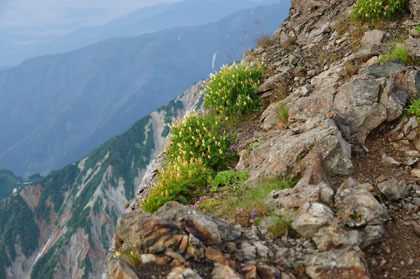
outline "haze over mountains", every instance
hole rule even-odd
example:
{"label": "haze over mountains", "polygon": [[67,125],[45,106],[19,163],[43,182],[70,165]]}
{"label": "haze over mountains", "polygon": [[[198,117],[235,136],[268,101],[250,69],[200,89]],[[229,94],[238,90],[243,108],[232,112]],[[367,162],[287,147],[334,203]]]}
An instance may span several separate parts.
{"label": "haze over mountains", "polygon": [[102,40],[115,37],[136,36],[143,34],[159,31],[167,28],[198,25],[208,23],[212,21],[218,20],[235,12],[246,9],[275,2],[275,0],[262,0],[258,1],[244,0],[230,0],[226,1],[218,0],[186,0],[182,2],[159,4],[148,7],[139,9],[123,17],[115,19],[104,25],[86,27],[80,28],[68,34],[59,36],[55,35],[46,35],[42,36],[34,32],[17,31],[13,29],[0,28],[0,36],[2,39],[0,42],[0,67],[17,65],[27,59],[38,56],[49,54],[54,54],[74,50]]}
{"label": "haze over mountains", "polygon": [[203,78],[223,64],[240,59],[241,52],[251,47],[255,36],[262,33],[272,33],[288,13],[288,4],[280,3],[240,12],[216,22],[194,27],[179,27],[135,37],[108,39],[72,52],[33,58],[15,67],[0,71],[0,98],[4,100],[0,104],[0,167],[13,170],[16,174],[25,176],[38,172],[45,174],[52,169],[57,169],[72,161],[79,159],[106,139],[127,129],[133,122],[174,98],[196,81]]}

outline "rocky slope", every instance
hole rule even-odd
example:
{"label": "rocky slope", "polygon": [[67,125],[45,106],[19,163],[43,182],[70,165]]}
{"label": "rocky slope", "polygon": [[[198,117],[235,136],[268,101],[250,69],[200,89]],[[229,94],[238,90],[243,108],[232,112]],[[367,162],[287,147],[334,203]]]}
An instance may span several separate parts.
{"label": "rocky slope", "polygon": [[[266,80],[258,89],[266,105],[258,120],[248,119],[238,124],[237,131],[253,133],[253,143],[241,153],[236,170],[249,170],[249,182],[259,183],[261,178],[292,176],[299,177],[299,182],[291,189],[273,191],[265,199],[266,205],[271,207],[277,216],[291,216],[290,233],[276,239],[267,232],[268,221],[245,227],[193,209],[171,201],[150,216],[136,206],[153,181],[159,162],[159,158],[150,167],[128,212],[119,217],[109,257],[108,278],[312,278],[317,279],[420,278],[420,189],[419,185],[420,133],[418,120],[403,111],[410,99],[420,98],[420,69],[418,65],[420,49],[420,33],[413,28],[420,24],[420,2],[413,0],[407,2],[412,16],[399,16],[395,20],[365,23],[348,20],[353,0],[320,1],[294,0],[287,20],[276,30],[273,44],[251,50],[244,55],[243,60],[249,62],[260,60],[266,65]],[[410,57],[411,65],[403,64],[397,59],[379,61],[379,55],[388,53],[388,47],[397,41],[402,42]],[[287,121],[280,123],[277,110],[281,103],[288,107]]]}
{"label": "rocky slope", "polygon": [[173,117],[183,115],[186,111],[197,108],[201,104],[200,93],[202,82],[198,82],[182,95],[165,106],[138,121],[125,133],[106,142],[85,158],[52,173],[40,180],[38,184],[25,187],[16,194],[0,202],[0,278],[101,278],[106,255],[117,218],[124,210],[125,204],[132,199],[151,158],[162,151],[164,140],[168,132],[167,125]]}

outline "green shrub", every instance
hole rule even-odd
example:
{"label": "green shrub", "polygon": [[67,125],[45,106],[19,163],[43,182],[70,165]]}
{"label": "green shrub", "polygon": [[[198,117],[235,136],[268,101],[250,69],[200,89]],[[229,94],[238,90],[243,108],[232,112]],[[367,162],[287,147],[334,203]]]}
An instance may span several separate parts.
{"label": "green shrub", "polygon": [[216,169],[224,168],[232,155],[227,152],[229,143],[227,139],[226,131],[224,123],[220,118],[220,117],[213,114],[207,114],[192,112],[181,118],[174,120],[170,127],[171,128],[169,136],[170,143],[166,148],[165,152],[167,159],[172,160],[181,155],[186,160],[193,158],[201,158],[206,166]]}
{"label": "green shrub", "polygon": [[273,222],[269,228],[269,232],[272,234],[274,239],[275,239],[283,235],[290,227],[292,223],[292,219],[290,217],[286,216],[282,216],[280,217],[273,214],[271,217]]}
{"label": "green shrub", "polygon": [[420,32],[420,25],[417,26],[413,29],[417,31]]}
{"label": "green shrub", "polygon": [[230,66],[224,65],[221,69],[214,74],[211,74],[211,78],[204,86],[204,107],[208,108],[212,111],[225,116],[240,116],[245,113],[256,111],[259,106],[259,99],[256,93],[257,88],[261,81],[263,68],[259,65],[250,65],[243,63],[234,63]]}
{"label": "green shrub", "polygon": [[169,201],[175,200],[187,205],[194,196],[194,190],[198,189],[207,184],[211,177],[212,172],[204,164],[202,159],[191,158],[190,160],[186,160],[179,155],[177,158],[167,164],[165,168],[159,170],[158,180],[151,188],[148,195],[143,202],[141,206],[144,210],[151,213],[155,211],[160,207]]}
{"label": "green shrub", "polygon": [[410,105],[405,108],[405,112],[406,111],[411,114],[416,116],[419,123],[420,123],[420,99],[413,99],[410,104]]}
{"label": "green shrub", "polygon": [[398,58],[401,62],[406,64],[410,62],[410,59],[407,51],[403,45],[399,44],[398,44],[390,54],[382,55],[379,58],[380,62],[381,61],[392,59],[396,59]]}
{"label": "green shrub", "polygon": [[381,19],[385,18],[390,19],[394,15],[402,10],[405,5],[405,0],[358,0],[354,5],[354,10],[350,17],[355,20],[360,19]]}
{"label": "green shrub", "polygon": [[277,108],[277,116],[279,120],[283,123],[287,123],[288,119],[288,107],[283,103],[279,103],[278,107]]}
{"label": "green shrub", "polygon": [[217,173],[217,174],[211,183],[211,187],[210,191],[214,192],[217,191],[218,187],[221,186],[230,185],[233,190],[237,190],[238,188],[242,186],[243,182],[248,178],[249,173],[247,171],[243,171],[227,170],[229,171],[224,171]]}

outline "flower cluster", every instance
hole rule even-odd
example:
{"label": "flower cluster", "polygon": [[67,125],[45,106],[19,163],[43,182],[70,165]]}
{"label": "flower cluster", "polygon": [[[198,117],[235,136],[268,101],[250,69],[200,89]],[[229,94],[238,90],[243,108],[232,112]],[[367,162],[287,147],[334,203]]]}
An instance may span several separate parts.
{"label": "flower cluster", "polygon": [[233,154],[237,153],[241,150],[245,149],[249,144],[249,141],[252,136],[252,134],[251,133],[247,133],[245,136],[241,136],[238,138],[237,138],[233,144],[229,146],[228,151],[229,154]]}
{"label": "flower cluster", "polygon": [[179,155],[177,158],[167,164],[167,166],[163,169],[159,169],[158,180],[151,188],[149,193],[141,205],[143,209],[148,212],[153,212],[168,201],[175,200],[185,204],[189,203],[194,196],[194,191],[207,184],[207,183],[211,178],[212,171],[205,166],[201,158],[197,159],[193,158],[186,160]]}
{"label": "flower cluster", "polygon": [[351,15],[351,19],[374,19],[391,18],[395,13],[399,12],[403,8],[405,4],[405,0],[358,0],[354,5],[354,10]]}
{"label": "flower cluster", "polygon": [[204,164],[215,169],[224,168],[230,157],[228,153],[228,139],[226,133],[226,129],[224,124],[220,117],[212,114],[208,114],[193,112],[188,114],[183,118],[179,118],[173,121],[172,125],[170,125],[169,143],[166,147],[165,152],[167,158],[171,160],[180,155],[187,160],[191,158],[198,158],[202,159]]}
{"label": "flower cluster", "polygon": [[221,69],[214,74],[210,74],[210,80],[204,84],[204,107],[208,108],[217,113],[226,116],[240,116],[244,113],[250,112],[256,110],[259,105],[259,100],[256,91],[259,84],[262,78],[262,66],[258,65],[250,65],[243,63],[234,63],[230,66],[224,65]]}

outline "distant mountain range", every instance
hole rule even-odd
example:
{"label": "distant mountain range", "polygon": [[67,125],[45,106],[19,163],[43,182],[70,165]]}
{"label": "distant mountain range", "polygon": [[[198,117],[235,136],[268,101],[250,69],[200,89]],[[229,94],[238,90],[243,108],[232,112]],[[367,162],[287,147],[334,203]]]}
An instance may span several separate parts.
{"label": "distant mountain range", "polygon": [[147,165],[154,156],[162,150],[165,138],[168,132],[167,125],[173,117],[182,116],[186,111],[199,108],[202,101],[201,89],[203,82],[198,82],[178,98],[137,121],[124,133],[107,141],[81,160],[68,165],[60,170],[52,172],[44,178],[40,178],[36,184],[25,187],[12,196],[0,202],[0,279],[30,278],[35,279],[54,279],[70,278],[74,279],[103,278],[106,256],[117,218],[124,210],[124,204],[133,199],[135,188],[139,185]]}
{"label": "distant mountain range", "polygon": [[179,27],[131,38],[108,39],[72,52],[31,59],[17,66],[0,71],[0,167],[12,170],[19,176],[27,176],[33,173],[45,174],[52,169],[56,169],[82,157],[108,138],[127,129],[134,121],[146,115],[175,97],[192,83],[203,78],[223,64],[240,59],[242,52],[254,44],[253,39],[260,33],[272,33],[287,15],[289,3],[269,5],[239,12],[216,22],[194,27]]}
{"label": "distant mountain range", "polygon": [[12,66],[20,63],[27,59],[43,55],[54,54],[71,51],[103,40],[115,37],[131,37],[154,32],[169,28],[199,25],[218,20],[224,17],[239,11],[263,5],[272,4],[276,0],[262,0],[258,1],[244,0],[185,0],[181,2],[166,4],[161,4],[139,9],[123,17],[115,19],[104,25],[88,27],[79,29],[67,35],[56,37],[35,37],[31,34],[25,34],[26,38],[21,38],[13,33],[9,30],[0,30],[0,66]]}

